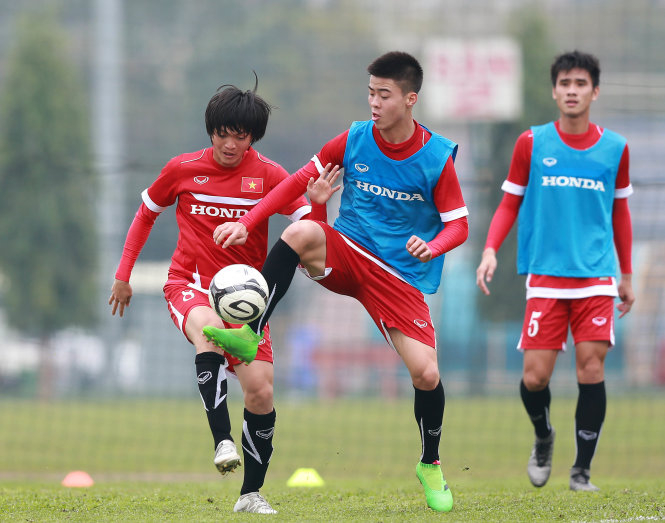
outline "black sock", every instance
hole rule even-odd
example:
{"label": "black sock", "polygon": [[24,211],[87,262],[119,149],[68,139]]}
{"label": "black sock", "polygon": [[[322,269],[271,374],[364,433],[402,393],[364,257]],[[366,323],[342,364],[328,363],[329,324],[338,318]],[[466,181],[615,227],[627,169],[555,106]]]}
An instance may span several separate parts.
{"label": "black sock", "polygon": [[248,324],[255,333],[260,334],[267,323],[269,318],[277,304],[286,293],[290,285],[296,269],[300,260],[299,255],[284,241],[280,238],[275,244],[270,251],[263,266],[262,273],[268,285],[269,291],[269,301],[265,311],[259,318],[253,321]]}
{"label": "black sock", "polygon": [[421,433],[422,451],[421,462],[431,464],[439,459],[439,446],[442,428],[442,423],[445,404],[445,395],[441,380],[438,384],[432,391],[425,391],[414,387],[415,394],[414,403],[414,413]]}
{"label": "black sock", "polygon": [[227,386],[225,366],[225,357],[215,352],[205,352],[196,355],[195,361],[199,391],[205,407],[209,425],[213,436],[215,449],[222,440],[228,439],[232,440],[231,433],[231,426],[226,398],[227,394]]}
{"label": "black sock", "polygon": [[245,408],[244,415],[242,442],[245,470],[244,479],[240,494],[258,491],[263,485],[273,449],[272,442],[275,427],[276,413],[274,409],[271,413],[261,415],[253,414]]}
{"label": "black sock", "polygon": [[594,384],[578,384],[579,392],[577,406],[575,415],[577,452],[574,467],[589,469],[593,458],[606,412],[606,394],[604,381]]}
{"label": "black sock", "polygon": [[544,438],[550,435],[551,429],[549,418],[549,413],[551,398],[549,383],[543,390],[537,391],[529,391],[522,380],[520,383],[520,392],[523,403],[534,427],[537,438]]}

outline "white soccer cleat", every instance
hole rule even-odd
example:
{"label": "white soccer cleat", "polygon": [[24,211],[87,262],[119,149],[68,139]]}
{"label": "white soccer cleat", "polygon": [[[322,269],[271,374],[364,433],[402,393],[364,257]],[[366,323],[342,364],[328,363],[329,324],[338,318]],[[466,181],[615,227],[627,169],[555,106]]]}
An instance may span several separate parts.
{"label": "white soccer cleat", "polygon": [[549,478],[551,473],[553,448],[555,432],[552,428],[550,435],[545,438],[540,438],[536,437],[528,463],[527,468],[528,477],[533,485],[537,487],[541,487],[545,485]]}
{"label": "white soccer cleat", "polygon": [[218,445],[215,452],[214,463],[217,468],[222,475],[234,471],[234,469],[241,465],[241,458],[237,451],[235,444],[232,440],[223,440]]}
{"label": "white soccer cleat", "polygon": [[269,503],[257,492],[251,492],[240,496],[234,507],[234,512],[243,512],[265,514],[277,514],[277,511],[273,509]]}
{"label": "white soccer cleat", "polygon": [[600,490],[599,488],[590,482],[590,470],[577,467],[572,467],[570,473],[570,490],[577,491],[596,492]]}

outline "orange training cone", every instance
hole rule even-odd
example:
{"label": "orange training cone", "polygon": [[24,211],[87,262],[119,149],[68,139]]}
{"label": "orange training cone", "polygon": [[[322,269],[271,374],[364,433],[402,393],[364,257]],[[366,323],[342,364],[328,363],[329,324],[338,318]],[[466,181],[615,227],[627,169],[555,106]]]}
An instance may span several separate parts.
{"label": "orange training cone", "polygon": [[68,473],[62,481],[61,484],[66,487],[90,487],[94,485],[94,481],[88,473],[84,471],[73,471]]}

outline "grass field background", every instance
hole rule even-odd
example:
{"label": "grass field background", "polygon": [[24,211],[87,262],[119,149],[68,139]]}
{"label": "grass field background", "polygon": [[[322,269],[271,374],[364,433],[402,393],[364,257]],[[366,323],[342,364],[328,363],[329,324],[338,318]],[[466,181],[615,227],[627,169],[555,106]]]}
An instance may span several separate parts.
{"label": "grass field background", "polygon": [[[135,401],[84,401],[47,403],[15,400],[0,402],[0,520],[43,521],[51,520],[216,521],[240,517],[231,513],[240,488],[242,473],[221,479],[212,465],[212,445],[200,401],[143,400]],[[529,483],[524,469],[532,443],[532,433],[517,397],[472,398],[448,397],[441,448],[444,471],[457,503],[448,520],[514,520],[627,521],[665,518],[665,438],[663,434],[664,398],[653,395],[609,397],[608,413],[593,467],[593,481],[603,489],[599,494],[571,493],[567,488],[568,471],[574,459],[573,423],[574,399],[553,399],[552,421],[557,430],[552,477],[545,489],[534,489]],[[278,400],[275,450],[263,493],[280,512],[278,519],[295,521],[426,520],[440,517],[427,510],[414,471],[421,447],[410,401],[352,400],[320,402]],[[326,482],[325,488],[286,488],[287,479],[299,467],[314,467]],[[85,469],[97,483],[89,489],[68,489],[59,485],[66,472]],[[230,403],[235,439],[240,440],[242,405]]]}

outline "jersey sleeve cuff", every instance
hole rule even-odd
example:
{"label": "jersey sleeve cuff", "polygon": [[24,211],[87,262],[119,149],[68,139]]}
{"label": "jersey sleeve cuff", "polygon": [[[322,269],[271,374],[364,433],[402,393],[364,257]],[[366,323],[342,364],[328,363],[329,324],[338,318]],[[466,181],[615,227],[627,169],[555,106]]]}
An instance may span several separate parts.
{"label": "jersey sleeve cuff", "polygon": [[145,189],[141,194],[144,203],[148,209],[154,212],[159,213],[163,212],[167,208],[158,205],[152,201],[148,193],[148,189]]}
{"label": "jersey sleeve cuff", "polygon": [[311,160],[314,164],[316,168],[320,175],[324,170],[325,168],[318,157],[319,156],[314,155],[311,159]]}
{"label": "jersey sleeve cuff", "polygon": [[629,184],[628,186],[624,188],[616,189],[614,195],[615,199],[622,199],[627,198],[631,195],[632,195],[634,191],[633,190],[632,184]]}
{"label": "jersey sleeve cuff", "polygon": [[469,215],[468,208],[465,206],[451,211],[440,213],[441,221],[445,223],[445,222],[449,222]]}
{"label": "jersey sleeve cuff", "polygon": [[518,196],[524,196],[526,189],[526,187],[514,183],[507,180],[505,180],[502,185],[501,189],[505,192]]}
{"label": "jersey sleeve cuff", "polygon": [[312,208],[310,205],[306,205],[299,208],[293,213],[289,215],[286,215],[286,218],[293,222],[299,221],[302,217],[312,212]]}

